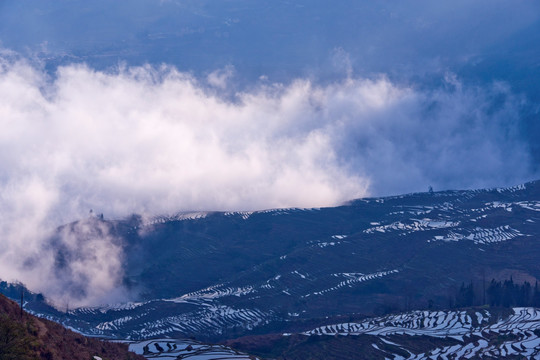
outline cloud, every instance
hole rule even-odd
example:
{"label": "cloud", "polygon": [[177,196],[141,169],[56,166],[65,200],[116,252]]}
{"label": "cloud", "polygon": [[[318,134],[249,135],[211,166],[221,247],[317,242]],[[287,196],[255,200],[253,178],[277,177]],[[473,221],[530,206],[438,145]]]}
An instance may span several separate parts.
{"label": "cloud", "polygon": [[46,248],[53,253],[54,262],[46,263],[42,259],[37,260],[46,286],[46,292],[49,298],[53,300],[57,306],[78,306],[87,304],[116,303],[128,300],[129,292],[122,284],[123,264],[124,259],[121,239],[114,236],[110,224],[102,221],[95,217],[90,217],[64,227],[53,238]]}
{"label": "cloud", "polygon": [[216,70],[208,74],[207,79],[208,84],[219,89],[225,89],[227,86],[230,79],[234,74],[235,68],[229,65],[222,69]]}
{"label": "cloud", "polygon": [[[52,78],[41,68],[22,59],[4,56],[0,61],[0,242],[4,250],[0,258],[0,276],[6,280],[17,279],[57,301],[80,305],[123,300],[130,295],[122,290],[122,244],[104,224],[86,217],[90,209],[115,219],[133,214],[169,214],[184,210],[252,210],[279,207],[309,207],[332,206],[357,197],[426,190],[429,184],[438,189],[505,185],[531,178],[528,148],[519,138],[517,126],[523,101],[501,82],[482,87],[470,86],[449,73],[442,85],[429,91],[395,84],[383,76],[370,79],[348,77],[342,81],[323,85],[302,78],[287,84],[269,84],[266,80],[245,91],[226,97],[219,94],[232,80],[232,68],[217,71],[201,81],[170,66],[119,67],[116,71],[102,72],[80,64],[60,67]],[[77,219],[87,219],[60,231],[53,250],[46,241],[55,227]],[[347,66],[348,56],[338,52]]]}

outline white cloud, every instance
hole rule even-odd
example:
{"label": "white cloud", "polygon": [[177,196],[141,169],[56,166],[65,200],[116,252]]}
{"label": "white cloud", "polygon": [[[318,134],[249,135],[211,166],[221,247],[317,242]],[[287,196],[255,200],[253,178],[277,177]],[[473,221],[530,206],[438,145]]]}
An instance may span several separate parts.
{"label": "white cloud", "polygon": [[214,87],[221,89],[225,89],[228,85],[228,81],[233,77],[235,71],[234,67],[229,65],[222,69],[216,70],[208,74],[207,79],[208,84]]}
{"label": "white cloud", "polygon": [[[0,243],[4,250],[0,259],[0,277],[7,280],[18,279],[58,301],[70,301],[76,305],[110,301],[109,289],[117,289],[122,277],[121,244],[104,228],[91,229],[86,222],[61,233],[58,243],[67,248],[83,247],[60,273],[55,273],[55,257],[43,242],[55,225],[86,217],[90,208],[116,219],[133,213],[160,214],[188,210],[249,210],[279,207],[332,206],[364,195],[426,190],[429,184],[437,188],[501,185],[528,177],[528,153],[514,132],[521,100],[499,83],[487,88],[467,87],[451,75],[447,87],[427,92],[396,85],[383,77],[375,79],[348,78],[342,82],[321,86],[307,80],[298,80],[286,85],[263,82],[254,90],[237,94],[233,100],[224,98],[189,75],[168,67],[122,68],[116,72],[100,72],[82,65],[62,66],[52,80],[40,69],[21,60],[16,61],[3,59],[0,64]],[[226,69],[209,75],[206,80],[215,88],[225,88],[232,72]]]}

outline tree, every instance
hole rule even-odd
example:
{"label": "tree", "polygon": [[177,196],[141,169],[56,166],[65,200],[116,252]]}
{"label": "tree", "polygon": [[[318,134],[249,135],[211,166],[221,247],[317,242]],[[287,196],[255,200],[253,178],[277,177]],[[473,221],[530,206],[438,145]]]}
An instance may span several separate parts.
{"label": "tree", "polygon": [[489,304],[492,306],[500,306],[501,304],[502,298],[502,294],[501,283],[496,281],[493,278],[487,290],[487,294],[489,299]]}
{"label": "tree", "polygon": [[510,280],[505,280],[503,284],[502,302],[502,306],[505,307],[509,307],[514,305],[515,303],[514,298],[515,300],[515,292],[514,285],[512,277],[511,276]]}
{"label": "tree", "polygon": [[32,351],[32,338],[27,335],[25,328],[23,325],[11,319],[7,315],[3,314],[0,317],[0,359],[5,360],[29,360],[38,359],[36,355]]}
{"label": "tree", "polygon": [[537,282],[534,288],[532,287],[530,283],[526,281],[520,285],[513,282],[512,276],[509,280],[505,280],[504,282],[492,280],[487,290],[487,294],[489,299],[489,304],[492,306],[501,306],[505,307],[520,306],[533,306],[537,307],[540,306],[540,294]]}
{"label": "tree", "polygon": [[540,307],[540,290],[538,285],[538,281],[536,281],[533,293],[532,300],[532,305],[535,307]]}
{"label": "tree", "polygon": [[474,300],[475,298],[473,285],[472,280],[469,285],[465,286],[463,282],[456,297],[456,306],[459,307],[466,307],[474,305]]}

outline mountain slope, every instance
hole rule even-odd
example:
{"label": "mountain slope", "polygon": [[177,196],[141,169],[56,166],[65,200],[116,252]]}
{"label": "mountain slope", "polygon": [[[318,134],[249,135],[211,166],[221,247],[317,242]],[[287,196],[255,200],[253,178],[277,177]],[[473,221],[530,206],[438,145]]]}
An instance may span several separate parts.
{"label": "mountain slope", "polygon": [[[540,182],[533,182],[513,188],[409,194],[401,196],[357,200],[341,207],[314,209],[284,209],[245,213],[186,213],[148,220],[136,216],[122,221],[91,220],[109,228],[114,237],[122,239],[126,262],[125,283],[143,290],[137,302],[115,306],[75,309],[67,315],[38,302],[29,302],[27,309],[94,335],[138,339],[168,336],[194,336],[209,340],[220,340],[250,334],[305,331],[306,324],[324,323],[327,317],[362,317],[429,307],[440,309],[454,306],[461,284],[466,283],[474,287],[474,304],[481,305],[489,300],[484,289],[491,279],[534,283],[540,276],[538,257],[540,250]],[[58,249],[61,258],[76,257],[76,247]]]}
{"label": "mountain slope", "polygon": [[335,360],[364,359],[459,359],[463,358],[484,359],[488,358],[495,359],[537,359],[540,355],[540,309],[526,308],[502,309],[470,308],[453,311],[417,311],[369,319],[359,322],[349,322],[324,326],[299,334],[283,336],[271,336],[249,337],[226,342],[231,346],[261,355],[279,359],[331,359]]}

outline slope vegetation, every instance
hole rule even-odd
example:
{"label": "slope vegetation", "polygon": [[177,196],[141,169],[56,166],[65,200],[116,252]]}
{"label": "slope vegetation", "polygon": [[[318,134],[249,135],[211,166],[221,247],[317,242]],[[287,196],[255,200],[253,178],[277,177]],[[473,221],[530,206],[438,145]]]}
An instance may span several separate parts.
{"label": "slope vegetation", "polygon": [[76,360],[102,359],[115,360],[141,360],[145,358],[127,351],[128,347],[124,344],[108,342],[93,338],[88,338],[67,329],[56,323],[43,319],[39,319],[25,312],[21,315],[19,305],[0,294],[0,359],[5,360],[61,360],[65,359]]}

